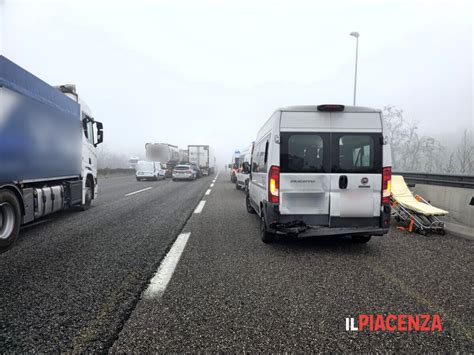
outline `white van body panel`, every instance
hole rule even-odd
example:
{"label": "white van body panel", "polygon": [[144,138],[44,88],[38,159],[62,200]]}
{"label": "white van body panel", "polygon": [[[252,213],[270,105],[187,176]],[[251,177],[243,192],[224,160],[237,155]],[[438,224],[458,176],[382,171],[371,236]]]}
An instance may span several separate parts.
{"label": "white van body panel", "polygon": [[280,131],[297,131],[299,132],[312,131],[327,132],[331,130],[331,118],[329,112],[294,112],[289,111],[285,112],[282,112],[281,117]]}
{"label": "white van body panel", "polygon": [[280,175],[280,214],[294,214],[303,215],[308,214],[329,215],[329,204],[330,178],[322,174],[305,174],[304,179],[300,179],[301,175],[297,174],[288,173]]}

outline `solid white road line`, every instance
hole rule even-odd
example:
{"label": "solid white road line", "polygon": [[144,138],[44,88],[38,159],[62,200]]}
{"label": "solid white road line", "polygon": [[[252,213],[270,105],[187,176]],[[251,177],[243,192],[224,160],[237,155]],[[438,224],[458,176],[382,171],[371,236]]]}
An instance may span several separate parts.
{"label": "solid white road line", "polygon": [[133,192],[127,194],[124,196],[128,196],[136,194],[141,192],[146,191],[150,189],[152,189],[152,187],[148,187],[148,188],[143,189]]}
{"label": "solid white road line", "polygon": [[168,284],[171,279],[175,269],[183,252],[188,240],[191,233],[181,233],[177,238],[175,242],[161,263],[156,273],[153,278],[152,278],[148,287],[144,293],[144,298],[150,299],[153,298],[160,298],[164,293]]}
{"label": "solid white road line", "polygon": [[209,195],[211,191],[211,189],[208,189],[205,194],[205,195]]}
{"label": "solid white road line", "polygon": [[194,213],[201,213],[203,209],[206,202],[207,201],[201,200],[203,201],[200,201],[198,205],[194,211]]}

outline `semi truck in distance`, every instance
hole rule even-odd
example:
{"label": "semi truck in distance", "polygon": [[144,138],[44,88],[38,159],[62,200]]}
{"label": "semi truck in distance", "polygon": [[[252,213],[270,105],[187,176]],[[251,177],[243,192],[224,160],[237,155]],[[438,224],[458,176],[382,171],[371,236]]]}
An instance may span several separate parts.
{"label": "semi truck in distance", "polygon": [[166,143],[145,143],[146,157],[147,161],[158,161],[162,163],[166,164],[166,177],[171,177],[173,168],[180,163],[182,159],[179,148],[177,146]]}
{"label": "semi truck in distance", "polygon": [[32,222],[54,212],[73,207],[84,210],[88,209],[97,195],[97,145],[103,141],[103,125],[94,119],[90,110],[77,93],[74,85],[66,85],[58,87],[51,86],[3,56],[0,56],[0,252],[4,251],[12,245],[18,236],[21,225]]}
{"label": "semi truck in distance", "polygon": [[188,145],[188,158],[190,163],[196,164],[201,171],[203,175],[210,175],[214,173],[215,169],[215,158],[213,149],[208,145]]}

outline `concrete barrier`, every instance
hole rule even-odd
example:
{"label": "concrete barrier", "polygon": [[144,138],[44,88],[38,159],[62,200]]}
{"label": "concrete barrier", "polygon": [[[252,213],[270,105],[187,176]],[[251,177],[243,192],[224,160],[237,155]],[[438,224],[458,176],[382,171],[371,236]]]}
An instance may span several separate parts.
{"label": "concrete barrier", "polygon": [[435,206],[449,211],[450,218],[455,222],[461,223],[474,229],[474,189],[432,185],[420,184],[416,184],[412,190],[414,193],[418,194]]}

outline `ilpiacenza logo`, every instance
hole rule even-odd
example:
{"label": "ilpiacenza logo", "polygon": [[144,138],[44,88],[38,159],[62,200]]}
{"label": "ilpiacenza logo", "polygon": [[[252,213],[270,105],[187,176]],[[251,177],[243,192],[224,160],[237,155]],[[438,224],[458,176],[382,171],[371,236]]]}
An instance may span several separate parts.
{"label": "ilpiacenza logo", "polygon": [[405,314],[390,314],[386,315],[378,314],[362,314],[354,318],[346,318],[345,321],[346,331],[374,331],[403,332],[420,331],[427,332],[442,331],[442,325],[440,317],[438,314],[431,315],[429,314],[417,314],[413,315]]}

